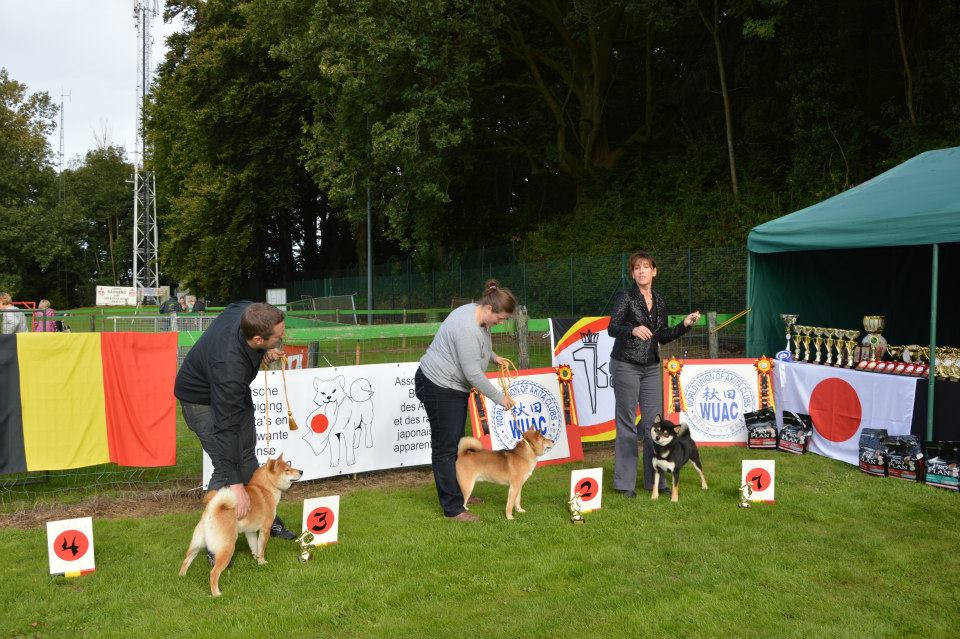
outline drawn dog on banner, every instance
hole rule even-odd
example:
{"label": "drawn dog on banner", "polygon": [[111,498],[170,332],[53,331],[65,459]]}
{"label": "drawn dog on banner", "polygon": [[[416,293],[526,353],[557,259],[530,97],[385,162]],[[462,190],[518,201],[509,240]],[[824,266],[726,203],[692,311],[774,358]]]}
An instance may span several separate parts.
{"label": "drawn dog on banner", "polygon": [[373,419],[373,390],[370,381],[364,378],[353,380],[348,394],[346,387],[346,379],[342,374],[332,379],[314,378],[313,385],[316,392],[314,401],[318,406],[308,416],[306,421],[309,426],[303,438],[318,457],[328,447],[330,451],[330,467],[340,466],[341,455],[345,456],[347,465],[356,464],[355,452],[362,440],[367,448],[373,447],[372,423]]}

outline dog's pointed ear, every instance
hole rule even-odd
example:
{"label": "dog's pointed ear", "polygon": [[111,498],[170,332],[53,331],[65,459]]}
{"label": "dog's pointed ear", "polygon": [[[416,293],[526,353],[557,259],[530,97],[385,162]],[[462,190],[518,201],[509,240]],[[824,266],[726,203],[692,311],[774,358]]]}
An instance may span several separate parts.
{"label": "dog's pointed ear", "polygon": [[277,458],[276,457],[276,461],[279,463],[282,463],[283,461],[283,452],[281,452]]}
{"label": "dog's pointed ear", "polygon": [[315,377],[313,380],[313,386],[315,391],[319,391],[320,379]]}
{"label": "dog's pointed ear", "polygon": [[345,381],[346,383],[345,376],[341,375],[336,378],[341,389],[346,390]]}
{"label": "dog's pointed ear", "polygon": [[689,432],[689,428],[688,424],[684,423],[681,423],[678,427],[676,431],[677,435],[680,436],[685,434]]}
{"label": "dog's pointed ear", "polygon": [[657,414],[654,419],[653,423],[656,424],[661,422],[662,421],[662,417],[661,414]]}

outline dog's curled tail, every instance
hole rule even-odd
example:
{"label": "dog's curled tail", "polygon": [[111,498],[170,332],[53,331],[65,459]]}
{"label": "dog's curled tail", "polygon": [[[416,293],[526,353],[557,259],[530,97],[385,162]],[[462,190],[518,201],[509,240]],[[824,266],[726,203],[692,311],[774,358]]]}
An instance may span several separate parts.
{"label": "dog's curled tail", "polygon": [[482,442],[478,439],[473,437],[462,437],[458,443],[457,458],[460,458],[466,451],[479,451],[484,449]]}

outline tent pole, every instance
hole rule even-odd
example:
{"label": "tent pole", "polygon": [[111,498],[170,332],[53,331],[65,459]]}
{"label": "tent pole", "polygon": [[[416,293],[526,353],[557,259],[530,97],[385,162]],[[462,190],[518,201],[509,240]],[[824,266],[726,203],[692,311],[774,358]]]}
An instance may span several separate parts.
{"label": "tent pole", "polygon": [[936,378],[935,372],[936,360],[936,343],[938,295],[939,245],[935,243],[932,247],[931,286],[930,332],[928,385],[926,441],[933,441],[934,405],[935,388]]}

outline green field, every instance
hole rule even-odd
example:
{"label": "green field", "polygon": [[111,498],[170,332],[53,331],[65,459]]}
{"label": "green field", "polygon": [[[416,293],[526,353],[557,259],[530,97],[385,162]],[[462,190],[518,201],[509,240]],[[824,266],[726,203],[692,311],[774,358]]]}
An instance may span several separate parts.
{"label": "green field", "polygon": [[[510,523],[503,518],[504,487],[480,483],[477,493],[485,502],[472,508],[484,521],[475,525],[447,522],[440,515],[430,473],[413,469],[406,480],[369,487],[341,483],[340,544],[320,549],[314,562],[299,563],[292,543],[273,540],[267,550],[268,565],[257,566],[240,541],[234,567],[221,578],[222,599],[210,598],[207,567],[201,556],[184,579],[176,574],[198,513],[165,514],[162,502],[151,517],[94,520],[97,572],[74,580],[48,576],[44,528],[6,528],[0,538],[5,583],[0,592],[1,636],[220,637],[230,636],[447,637],[661,636],[680,637],[955,637],[960,614],[960,574],[953,569],[960,544],[960,497],[923,485],[866,476],[851,466],[814,455],[796,456],[734,448],[705,448],[702,454],[710,491],[701,491],[688,468],[679,504],[607,493],[602,511],[586,514],[586,525],[570,525],[566,505],[570,470],[586,463],[543,467],[532,476],[523,493],[527,512]],[[777,504],[737,508],[741,458],[777,459]],[[590,464],[603,465],[608,488],[612,477],[612,448],[589,449]],[[295,525],[300,517],[300,501],[282,501],[279,513]],[[330,482],[317,481],[299,496],[330,495]]]}

